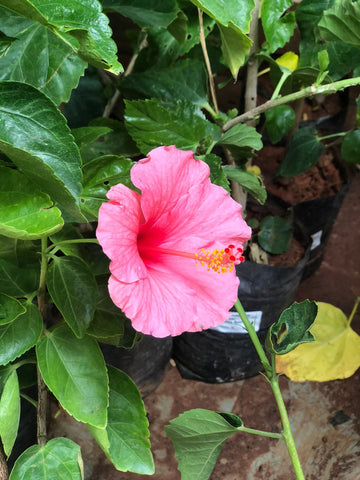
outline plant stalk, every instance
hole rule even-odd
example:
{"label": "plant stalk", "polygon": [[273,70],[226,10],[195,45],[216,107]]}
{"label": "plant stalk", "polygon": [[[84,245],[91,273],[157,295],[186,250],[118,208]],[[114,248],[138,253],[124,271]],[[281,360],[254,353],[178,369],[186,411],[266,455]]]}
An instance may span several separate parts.
{"label": "plant stalk", "polygon": [[212,73],[211,66],[207,50],[203,24],[203,14],[202,10],[198,8],[199,26],[199,32],[200,42],[208,74],[209,78],[209,83],[211,96],[215,112],[217,115],[219,111],[218,109],[218,105],[216,96],[214,78]]}
{"label": "plant stalk", "polygon": [[355,303],[351,313],[349,317],[347,322],[347,326],[351,326],[350,325],[358,307],[360,302],[360,296],[358,296],[355,301]]}
{"label": "plant stalk", "polygon": [[0,440],[0,480],[8,480],[9,477],[7,465],[5,454],[2,444]]}
{"label": "plant stalk", "polygon": [[278,378],[275,371],[275,366],[274,355],[271,364],[268,359],[253,326],[249,320],[239,300],[236,300],[235,307],[252,341],[264,368],[266,377],[269,382],[273,392],[280,416],[283,430],[282,437],[284,439],[293,467],[297,480],[305,480],[293,437],[291,430],[290,423],[280,389]]}
{"label": "plant stalk", "polygon": [[260,436],[277,439],[282,439],[284,438],[283,434],[279,433],[268,432],[260,430],[248,428],[243,426],[242,427],[238,427],[238,431],[240,431],[246,433],[254,434]]}
{"label": "plant stalk", "polygon": [[[47,389],[38,367],[37,368],[37,382],[38,390],[37,413],[37,438],[39,446],[41,447],[45,446],[47,437],[47,406],[48,402]],[[47,237],[41,239],[41,262],[38,301],[38,307],[43,319],[44,326],[45,328],[46,306],[46,277],[48,264],[47,247]]]}
{"label": "plant stalk", "polygon": [[276,99],[270,100],[261,105],[238,116],[225,123],[223,127],[223,131],[226,131],[237,124],[246,122],[252,119],[268,110],[277,106],[289,103],[302,98],[311,97],[320,94],[331,94],[351,86],[360,84],[360,77],[356,77],[354,78],[346,79],[323,85],[312,85],[301,90],[284,96],[277,97]]}

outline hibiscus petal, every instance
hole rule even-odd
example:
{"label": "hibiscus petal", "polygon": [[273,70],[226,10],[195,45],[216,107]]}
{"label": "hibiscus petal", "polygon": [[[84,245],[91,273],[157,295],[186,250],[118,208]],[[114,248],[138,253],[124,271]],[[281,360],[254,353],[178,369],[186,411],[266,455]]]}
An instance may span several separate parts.
{"label": "hibiscus petal", "polygon": [[199,184],[208,179],[210,172],[207,164],[199,160],[195,160],[192,151],[185,151],[179,150],[174,146],[159,147],[151,151],[146,158],[134,165],[131,171],[131,178],[135,186],[139,188],[142,192],[142,209],[146,220],[157,219],[160,215],[170,211],[176,203],[178,198],[189,191],[190,186]]}
{"label": "hibiscus petal", "polygon": [[110,271],[117,279],[127,282],[133,282],[145,277],[148,274],[146,268],[138,252],[137,245],[137,237],[140,223],[143,219],[140,204],[140,195],[121,184],[111,188],[107,195],[110,201],[101,205],[99,213],[98,225],[96,235],[99,242],[102,246],[104,252],[111,260],[110,267]]}
{"label": "hibiscus petal", "polygon": [[237,299],[238,280],[234,272],[218,274],[201,266],[197,266],[194,260],[177,258],[170,255],[164,255],[160,258],[156,268],[148,268],[148,278],[129,284],[118,281],[113,275],[109,280],[109,292],[113,301],[132,321],[133,327],[140,332],[158,337],[175,336],[185,331],[198,331],[223,323],[229,316],[229,311]]}

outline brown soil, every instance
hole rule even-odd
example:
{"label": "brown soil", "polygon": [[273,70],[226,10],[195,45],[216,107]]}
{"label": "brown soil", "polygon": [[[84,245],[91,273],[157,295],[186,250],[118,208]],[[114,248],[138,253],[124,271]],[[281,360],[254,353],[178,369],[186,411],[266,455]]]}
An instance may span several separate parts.
{"label": "brown soil", "polygon": [[253,163],[259,166],[264,177],[264,182],[268,192],[273,195],[280,198],[290,205],[295,205],[302,202],[326,197],[338,193],[344,183],[342,176],[338,168],[334,165],[335,151],[328,149],[324,152],[315,166],[305,173],[289,178],[280,177],[276,178],[275,173],[279,166],[285,153],[285,147],[279,147],[267,146],[262,149]]}
{"label": "brown soil", "polygon": [[292,237],[290,243],[289,249],[285,252],[281,254],[273,255],[269,254],[268,257],[269,265],[276,266],[294,266],[304,257],[305,249],[304,247],[296,238]]}

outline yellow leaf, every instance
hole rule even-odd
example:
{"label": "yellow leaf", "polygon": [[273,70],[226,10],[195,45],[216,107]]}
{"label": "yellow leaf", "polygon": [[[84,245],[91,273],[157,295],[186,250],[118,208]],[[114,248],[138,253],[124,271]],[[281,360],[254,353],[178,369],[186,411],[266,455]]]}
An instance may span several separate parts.
{"label": "yellow leaf", "polygon": [[299,58],[298,55],[293,52],[290,51],[283,54],[283,55],[276,59],[277,64],[286,68],[292,72],[297,69],[298,65]]}
{"label": "yellow leaf", "polygon": [[294,381],[305,381],[307,380],[320,382],[347,378],[354,374],[356,370],[360,367],[360,336],[349,326],[345,314],[339,309],[330,304],[320,302],[316,302],[318,306],[318,313],[314,323],[310,331],[315,338],[315,342],[300,345],[288,354],[276,356],[276,372],[284,374]]}

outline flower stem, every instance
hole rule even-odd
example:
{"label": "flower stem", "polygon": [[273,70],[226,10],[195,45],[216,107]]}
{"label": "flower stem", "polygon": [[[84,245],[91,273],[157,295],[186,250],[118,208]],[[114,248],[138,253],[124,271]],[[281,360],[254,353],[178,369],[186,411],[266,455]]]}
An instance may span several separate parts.
{"label": "flower stem", "polygon": [[297,480],[305,480],[292,434],[289,420],[283,398],[282,397],[278,380],[278,376],[275,371],[275,360],[273,355],[271,365],[268,359],[253,326],[249,320],[239,300],[236,300],[235,307],[252,341],[264,368],[266,377],[269,382],[273,392],[280,416],[283,430],[281,437],[284,439],[293,467]]}

